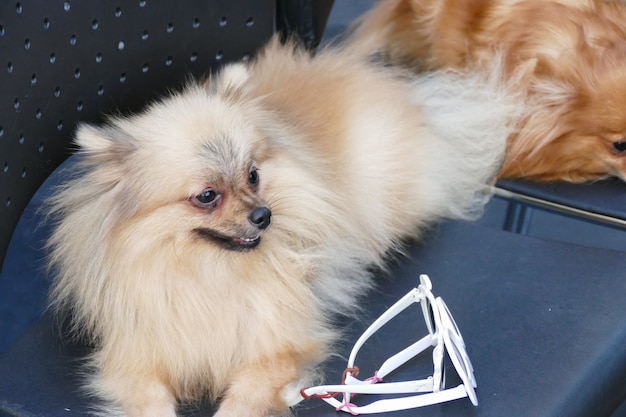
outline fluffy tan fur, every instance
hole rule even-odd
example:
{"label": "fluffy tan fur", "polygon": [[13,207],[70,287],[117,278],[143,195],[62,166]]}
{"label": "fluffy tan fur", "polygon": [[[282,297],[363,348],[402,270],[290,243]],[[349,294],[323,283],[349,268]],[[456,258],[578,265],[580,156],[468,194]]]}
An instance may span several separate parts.
{"label": "fluffy tan fur", "polygon": [[519,119],[519,132],[511,136],[506,161],[501,172],[500,177],[579,182],[614,176],[626,178],[626,8],[623,2],[601,0],[383,0],[364,17],[353,39],[359,49],[380,50],[391,61],[420,71],[446,68],[489,67],[504,56],[506,74],[517,79],[519,90],[526,95],[530,103],[528,113]]}
{"label": "fluffy tan fur", "polygon": [[[340,49],[324,49],[314,57],[292,45],[283,46],[274,39],[251,64],[232,64],[204,83],[195,83],[129,118],[111,118],[106,126],[80,125],[76,137],[80,160],[75,176],[57,194],[51,205],[57,223],[49,242],[51,264],[57,274],[50,297],[56,309],[71,312],[75,331],[96,344],[90,364],[89,388],[121,413],[132,417],[175,416],[177,401],[206,397],[222,400],[216,416],[264,416],[274,412],[284,412],[317,363],[329,354],[335,335],[329,319],[336,313],[350,313],[359,294],[370,286],[370,266],[382,266],[387,252],[399,248],[403,239],[418,236],[426,225],[444,217],[469,218],[486,202],[485,186],[498,171],[509,131],[506,122],[516,108],[498,82],[468,75],[438,74],[414,80]],[[271,210],[271,224],[260,227],[250,221],[250,213],[261,206]]]}

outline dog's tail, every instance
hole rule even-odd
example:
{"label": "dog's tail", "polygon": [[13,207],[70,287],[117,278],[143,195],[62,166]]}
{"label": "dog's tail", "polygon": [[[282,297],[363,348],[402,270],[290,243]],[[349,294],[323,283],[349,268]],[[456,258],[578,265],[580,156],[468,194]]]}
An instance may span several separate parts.
{"label": "dog's tail", "polygon": [[427,165],[431,198],[438,199],[444,217],[470,219],[479,216],[492,193],[492,186],[503,162],[508,138],[514,131],[515,122],[524,111],[525,105],[521,97],[516,94],[511,81],[505,81],[500,66],[496,65],[487,70],[445,71],[421,74],[413,84],[413,97],[424,113],[428,126],[438,139],[427,144],[433,147],[427,154],[439,156],[422,162]]}

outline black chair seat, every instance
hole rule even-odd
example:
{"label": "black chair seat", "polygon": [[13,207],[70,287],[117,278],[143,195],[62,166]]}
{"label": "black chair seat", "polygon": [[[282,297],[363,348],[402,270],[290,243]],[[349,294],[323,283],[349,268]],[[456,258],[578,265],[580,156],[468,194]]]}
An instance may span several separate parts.
{"label": "black chair seat", "polygon": [[[387,307],[418,284],[419,273],[428,273],[433,281],[433,291],[447,302],[464,336],[477,378],[479,404],[476,408],[466,399],[420,409],[419,416],[523,416],[544,417],[609,416],[626,397],[626,305],[623,301],[626,285],[623,275],[626,263],[623,253],[545,241],[464,223],[441,224],[424,242],[411,246],[408,256],[395,262],[390,277],[381,277],[378,289],[365,300],[365,318],[359,322],[346,322],[346,335],[339,352],[345,356],[362,330]],[[50,416],[83,415],[89,410],[89,402],[79,393],[78,361],[89,349],[62,342],[51,318],[46,314],[0,358],[0,409],[14,416]],[[392,322],[364,348],[357,362],[364,376],[389,356],[423,335],[423,319],[419,310],[410,310],[398,320]],[[394,380],[423,378],[429,373],[430,356],[424,354],[389,377]],[[298,416],[337,416],[336,412],[319,399],[309,399],[295,409]],[[346,360],[336,359],[327,364],[327,383],[338,383]],[[399,417],[418,415],[415,409],[388,414]],[[190,415],[200,415],[201,411],[191,408]]]}
{"label": "black chair seat", "polygon": [[618,228],[626,228],[626,183],[616,178],[591,183],[577,184],[562,182],[541,183],[525,180],[500,180],[497,185],[500,189],[510,192],[511,194],[504,193],[503,197],[516,200],[531,207],[535,206],[578,217]]}

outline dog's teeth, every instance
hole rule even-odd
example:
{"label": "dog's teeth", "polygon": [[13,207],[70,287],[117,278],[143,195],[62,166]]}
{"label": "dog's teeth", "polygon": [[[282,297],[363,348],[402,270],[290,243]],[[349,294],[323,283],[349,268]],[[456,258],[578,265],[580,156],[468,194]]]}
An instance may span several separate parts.
{"label": "dog's teeth", "polygon": [[240,242],[247,243],[256,242],[254,241],[258,240],[258,237],[249,238],[245,237],[241,237],[236,239],[234,239]]}

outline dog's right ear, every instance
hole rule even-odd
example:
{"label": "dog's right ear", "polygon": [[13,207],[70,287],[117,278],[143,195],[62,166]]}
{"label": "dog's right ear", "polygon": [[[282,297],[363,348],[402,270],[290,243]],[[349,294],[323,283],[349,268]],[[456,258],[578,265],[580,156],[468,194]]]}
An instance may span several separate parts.
{"label": "dog's right ear", "polygon": [[79,147],[78,153],[84,158],[85,163],[97,165],[103,170],[106,170],[109,180],[117,180],[123,176],[126,171],[127,161],[134,153],[138,146],[136,141],[119,127],[113,124],[105,125],[101,127],[94,126],[86,123],[81,123],[76,131],[74,143]]}
{"label": "dog's right ear", "polygon": [[129,135],[121,129],[113,125],[107,125],[100,127],[85,123],[81,123],[77,129],[75,142],[80,148],[82,152],[90,156],[101,157],[105,159],[111,157],[116,159],[132,152],[137,149],[136,141]]}

